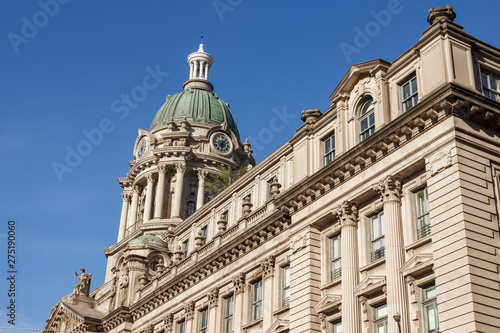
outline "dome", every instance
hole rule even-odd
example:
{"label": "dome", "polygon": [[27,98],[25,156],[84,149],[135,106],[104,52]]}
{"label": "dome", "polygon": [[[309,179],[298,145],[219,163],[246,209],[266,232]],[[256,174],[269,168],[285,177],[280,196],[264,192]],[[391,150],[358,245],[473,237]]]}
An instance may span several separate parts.
{"label": "dome", "polygon": [[146,234],[132,240],[128,243],[128,247],[130,248],[143,249],[145,248],[158,250],[163,251],[169,251],[168,246],[166,242],[165,242],[160,238],[154,235],[150,234]]}
{"label": "dome", "polygon": [[183,91],[167,97],[166,101],[157,113],[152,122],[150,128],[150,132],[166,126],[171,119],[177,123],[181,122],[184,117],[190,124],[203,125],[211,127],[220,125],[225,122],[239,140],[239,133],[228,104],[223,101],[217,96],[215,92],[199,89],[188,88]]}

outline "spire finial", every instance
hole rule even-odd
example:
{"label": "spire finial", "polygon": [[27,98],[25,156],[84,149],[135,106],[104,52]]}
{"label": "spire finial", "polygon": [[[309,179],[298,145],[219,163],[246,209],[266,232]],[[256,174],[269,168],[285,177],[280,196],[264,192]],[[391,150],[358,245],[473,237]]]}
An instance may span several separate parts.
{"label": "spire finial", "polygon": [[[198,51],[191,53],[188,57],[188,63],[190,67],[190,74],[189,79],[184,85],[184,89],[191,88],[213,91],[213,86],[208,80],[210,67],[211,67],[213,63],[213,59],[209,54],[204,51],[204,46],[201,42]],[[201,36],[201,41],[203,41],[203,36]]]}

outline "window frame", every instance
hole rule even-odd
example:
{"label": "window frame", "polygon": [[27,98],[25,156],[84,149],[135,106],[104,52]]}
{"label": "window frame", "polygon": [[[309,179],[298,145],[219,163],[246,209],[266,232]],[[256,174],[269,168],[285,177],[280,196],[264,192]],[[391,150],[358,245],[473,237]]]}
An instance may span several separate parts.
{"label": "window frame", "polygon": [[187,240],[182,241],[181,245],[182,255],[182,259],[183,259],[187,258],[189,251],[189,239],[185,239]]}
{"label": "window frame", "polygon": [[[342,333],[342,324],[341,320],[336,320],[338,321],[330,322],[330,332],[333,333]],[[340,328],[340,331],[337,329]]]}
{"label": "window frame", "polygon": [[[418,103],[418,82],[416,72],[414,72],[411,74],[399,84],[400,90],[401,109],[401,113],[405,113],[413,107]],[[408,97],[405,97],[405,87],[409,85],[410,93]],[[413,91],[413,81],[415,84],[415,91]],[[411,106],[408,105],[411,104]]]}
{"label": "window frame", "polygon": [[[333,281],[341,277],[341,259],[342,254],[341,245],[341,234],[339,233],[328,238],[329,254],[329,281]],[[338,246],[337,252],[335,247],[336,242]],[[340,267],[335,269],[335,266],[338,264]],[[338,252],[338,255],[335,253]]]}
{"label": "window frame", "polygon": [[[322,150],[323,162],[323,166],[325,166],[332,162],[335,158],[336,149],[335,144],[335,131],[332,131],[332,132],[325,136],[321,141]],[[331,145],[330,146],[330,148],[327,152],[327,144]]]}
{"label": "window frame", "polygon": [[[365,140],[369,137],[374,134],[375,130],[375,105],[373,97],[370,96],[363,99],[358,108],[357,114],[358,138],[358,142],[361,142]],[[366,118],[368,126],[363,130],[362,123]],[[373,119],[371,119],[371,115],[373,115]]]}
{"label": "window frame", "polygon": [[290,276],[290,264],[284,265],[286,266],[281,267],[281,307],[289,306],[290,302],[290,290],[291,292],[290,286],[291,288],[290,281],[291,283]]}
{"label": "window frame", "polygon": [[222,328],[222,332],[224,333],[228,333],[233,331],[234,317],[234,294],[231,294],[223,298],[224,308],[223,306]]}
{"label": "window frame", "polygon": [[198,331],[200,333],[208,333],[208,323],[209,319],[208,308],[203,308],[198,311],[199,318],[198,322],[199,326]]}
{"label": "window frame", "polygon": [[[370,255],[370,262],[373,262],[377,260],[385,257],[385,234],[384,215],[384,211],[382,210],[374,214],[373,214],[368,218],[370,226],[370,249],[369,247]],[[378,223],[378,229],[382,232],[377,236],[375,235],[374,228],[374,220],[377,219]],[[383,245],[375,249],[375,244],[379,242]]]}
{"label": "window frame", "polygon": [[[431,284],[421,288],[422,292],[422,307],[423,323],[424,327],[423,328],[425,333],[435,333],[439,332],[439,318],[436,288],[435,284]],[[428,307],[432,307],[434,311],[434,323],[437,327],[433,330],[429,328],[429,314],[427,310]],[[434,289],[435,295],[431,297],[427,297],[426,291],[430,289]]]}
{"label": "window frame", "polygon": [[[384,329],[384,333],[388,333],[388,315],[387,311],[388,311],[386,302],[375,306],[373,306],[373,331],[374,333],[378,333],[377,329],[381,326],[377,326],[381,324]],[[378,310],[382,308],[385,307],[386,314],[384,315],[379,316],[378,314]]]}
{"label": "window frame", "polygon": [[[480,81],[482,93],[484,96],[490,99],[495,101],[500,102],[500,75],[497,74],[487,69],[486,70],[482,68],[481,67],[480,76]],[[490,87],[491,83],[491,79],[495,81],[496,86],[496,90],[495,90]],[[486,76],[487,84],[485,87],[484,80],[485,76]]]}
{"label": "window frame", "polygon": [[191,200],[187,202],[187,215],[188,217],[192,215],[196,210],[196,203],[193,201]]}
{"label": "window frame", "polygon": [[208,237],[208,225],[206,225],[202,227],[201,226],[200,230],[202,234],[203,238],[202,245],[205,245],[207,241]]}
{"label": "window frame", "polygon": [[262,290],[263,283],[262,279],[260,279],[250,284],[252,285],[251,286],[251,296],[250,301],[251,299],[250,307],[251,311],[250,312],[250,321],[252,322],[258,320],[262,318],[262,297],[263,299]]}
{"label": "window frame", "polygon": [[185,329],[185,325],[186,323],[185,319],[183,319],[177,322],[177,332],[180,333],[186,333]]}
{"label": "window frame", "polygon": [[[429,188],[425,187],[413,192],[414,201],[415,217],[415,225],[417,240],[423,239],[431,234],[431,228],[430,213],[428,193],[428,189]],[[424,200],[422,201],[420,199],[420,193],[423,193]],[[425,207],[422,207],[421,201],[422,202]]]}

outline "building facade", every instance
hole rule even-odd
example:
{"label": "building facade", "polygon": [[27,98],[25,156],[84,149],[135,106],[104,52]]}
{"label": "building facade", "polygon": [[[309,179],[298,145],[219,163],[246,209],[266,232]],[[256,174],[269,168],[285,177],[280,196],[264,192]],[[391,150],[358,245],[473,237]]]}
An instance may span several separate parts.
{"label": "building facade", "polygon": [[[431,8],[427,19],[430,24],[417,43],[393,61],[374,60],[351,66],[331,95],[328,110],[311,109],[302,111],[303,124],[293,137],[255,166],[250,143],[240,141],[238,130],[227,104],[217,97],[207,76],[214,60],[202,48],[188,57],[190,76],[182,92],[168,97],[153,120],[149,131],[140,130],[134,148],[134,158],[127,176],[119,179],[123,200],[117,243],[104,251],[108,260],[105,283],[91,292],[84,291],[91,278],[80,274],[80,285],[70,297],[64,298],[52,309],[46,329],[119,333],[306,332],[350,333],[373,332],[500,332],[500,241],[499,237],[500,181],[500,50],[467,34],[455,21],[452,7]],[[205,177],[222,165],[233,168],[245,166],[248,172],[210,201],[206,200]]]}

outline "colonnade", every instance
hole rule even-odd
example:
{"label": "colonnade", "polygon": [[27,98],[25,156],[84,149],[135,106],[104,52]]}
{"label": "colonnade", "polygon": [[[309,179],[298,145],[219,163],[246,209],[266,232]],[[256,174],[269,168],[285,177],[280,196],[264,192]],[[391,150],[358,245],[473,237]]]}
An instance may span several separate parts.
{"label": "colonnade", "polygon": [[[118,242],[125,238],[127,233],[127,229],[131,227],[138,221],[139,198],[142,191],[145,191],[145,199],[143,219],[142,223],[147,223],[153,219],[162,219],[167,218],[163,213],[165,201],[169,198],[165,196],[166,175],[169,168],[167,164],[161,164],[157,166],[157,172],[152,172],[146,175],[146,185],[142,187],[138,185],[134,185],[131,190],[125,190],[122,194],[122,201],[123,199],[118,238]],[[175,166],[176,175],[175,173],[176,180],[171,210],[170,218],[180,218],[184,195],[186,163],[178,163]],[[200,208],[204,205],[205,182],[205,178],[208,173],[204,170],[198,170],[198,188],[196,209]],[[156,184],[156,194],[153,193]]]}
{"label": "colonnade", "polygon": [[[385,252],[387,297],[388,327],[388,332],[400,332],[409,333],[407,294],[404,277],[399,271],[404,264],[404,247],[401,212],[401,198],[402,194],[401,181],[397,178],[388,175],[372,188],[381,196],[383,204],[385,235]],[[342,272],[342,325],[344,333],[361,333],[360,308],[359,300],[354,291],[359,282],[357,231],[358,214],[356,205],[346,201],[337,208],[335,212],[341,223],[341,242],[342,254],[341,258]],[[401,315],[400,325],[402,329],[399,331],[398,323],[391,317],[397,313]]]}

